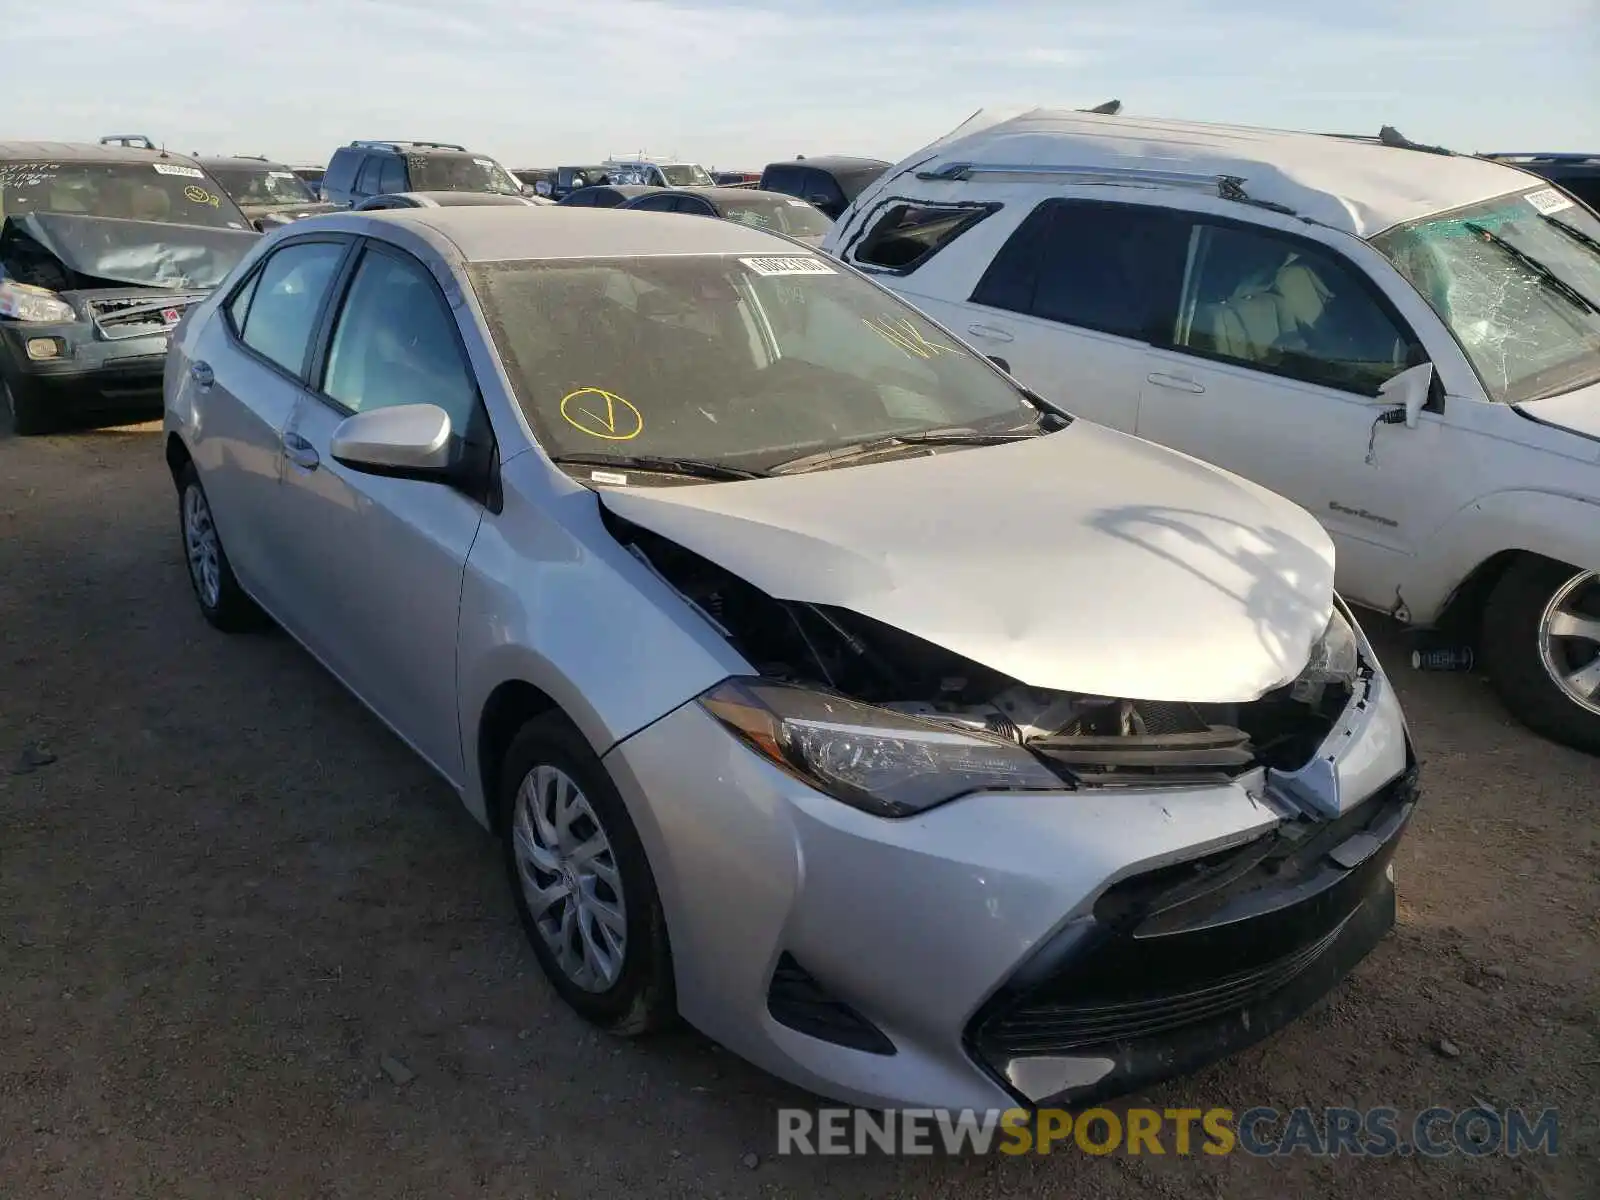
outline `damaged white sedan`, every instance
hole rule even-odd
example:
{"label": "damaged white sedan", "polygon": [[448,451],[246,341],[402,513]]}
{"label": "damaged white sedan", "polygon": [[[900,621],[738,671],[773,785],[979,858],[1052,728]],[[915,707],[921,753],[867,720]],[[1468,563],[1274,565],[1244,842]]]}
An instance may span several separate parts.
{"label": "damaged white sedan", "polygon": [[750,228],[640,213],[443,208],[311,217],[270,236],[176,335],[166,379],[166,455],[178,487],[182,546],[203,615],[230,631],[271,615],[439,771],[504,843],[508,876],[534,951],[557,992],[591,1022],[637,1034],[680,1015],[726,1046],[792,1082],[850,1103],[987,1108],[1089,1101],[1187,1070],[1269,1034],[1330,990],[1394,923],[1392,855],[1417,799],[1415,760],[1394,694],[1355,621],[1334,594],[1330,539],[1299,507],[1218,469],[1056,411],[952,336],[855,271]]}

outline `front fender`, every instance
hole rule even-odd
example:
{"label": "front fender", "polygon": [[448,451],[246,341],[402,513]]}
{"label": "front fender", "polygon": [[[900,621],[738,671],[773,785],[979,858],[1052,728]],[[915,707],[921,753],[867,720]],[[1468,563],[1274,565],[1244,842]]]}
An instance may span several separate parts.
{"label": "front fender", "polygon": [[1403,592],[1414,624],[1432,624],[1449,600],[1479,565],[1504,550],[1537,554],[1587,570],[1600,570],[1600,502],[1561,494],[1528,490],[1509,490],[1482,497],[1456,512],[1431,538],[1421,557],[1419,582]]}

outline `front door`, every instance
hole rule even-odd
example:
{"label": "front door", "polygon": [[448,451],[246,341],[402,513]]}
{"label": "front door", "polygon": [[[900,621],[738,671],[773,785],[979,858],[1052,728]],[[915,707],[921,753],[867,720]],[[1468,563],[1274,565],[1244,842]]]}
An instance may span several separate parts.
{"label": "front door", "polygon": [[308,646],[357,694],[454,784],[463,782],[463,766],[457,712],[456,648],[460,595],[466,561],[485,512],[476,501],[445,484],[374,476],[345,467],[330,456],[333,433],[348,415],[384,406],[431,402],[446,410],[458,435],[477,429],[484,416],[453,316],[429,272],[409,254],[368,243],[331,327],[325,360],[284,433],[291,452],[284,481],[286,519],[295,532],[293,551],[297,576],[308,582]]}
{"label": "front door", "polygon": [[1295,500],[1318,518],[1336,542],[1340,590],[1370,607],[1394,609],[1414,551],[1464,500],[1470,481],[1452,486],[1450,463],[1458,436],[1444,413],[1425,411],[1416,430],[1393,422],[1394,406],[1377,400],[1378,384],[1426,358],[1409,326],[1363,271],[1327,247],[1277,230],[1195,217],[1172,333],[1149,351],[1136,433],[1214,463]]}

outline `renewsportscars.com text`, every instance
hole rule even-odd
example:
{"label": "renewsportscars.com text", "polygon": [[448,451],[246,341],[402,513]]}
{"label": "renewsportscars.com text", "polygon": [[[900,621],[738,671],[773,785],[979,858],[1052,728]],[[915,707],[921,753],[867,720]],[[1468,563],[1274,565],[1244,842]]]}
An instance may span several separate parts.
{"label": "renewsportscars.com text", "polygon": [[1048,1154],[1054,1152],[1175,1156],[1244,1154],[1261,1157],[1301,1154],[1316,1157],[1436,1157],[1559,1153],[1559,1115],[1554,1108],[1531,1113],[1478,1106],[1459,1110],[1434,1106],[1405,1119],[1396,1108],[1297,1108],[1286,1111],[1269,1108],[1132,1108],[1120,1113],[1098,1107],[1075,1114],[1062,1109],[986,1111],[821,1109],[782,1109],[778,1115],[777,1153],[783,1155]]}

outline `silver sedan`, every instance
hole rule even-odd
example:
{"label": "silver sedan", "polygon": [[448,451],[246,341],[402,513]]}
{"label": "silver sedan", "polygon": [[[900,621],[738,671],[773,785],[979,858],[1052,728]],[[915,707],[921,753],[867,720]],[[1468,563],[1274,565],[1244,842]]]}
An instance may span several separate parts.
{"label": "silver sedan", "polygon": [[422,208],[313,217],[268,236],[175,334],[165,377],[165,454],[178,489],[181,540],[201,613],[223,631],[281,624],[435,769],[503,842],[507,874],[534,952],[558,994],[600,1027],[631,1035],[681,1016],[732,1049],[795,1083],[852,1103],[987,1109],[1084,1101],[1137,1088],[1263,1037],[1332,988],[1393,924],[1392,854],[1416,802],[1415,763],[1393,691],[1356,623],[1334,594],[1331,543],[1305,511],[1228,473],[1057,411],[869,278],[791,242],[725,221],[520,206]]}

